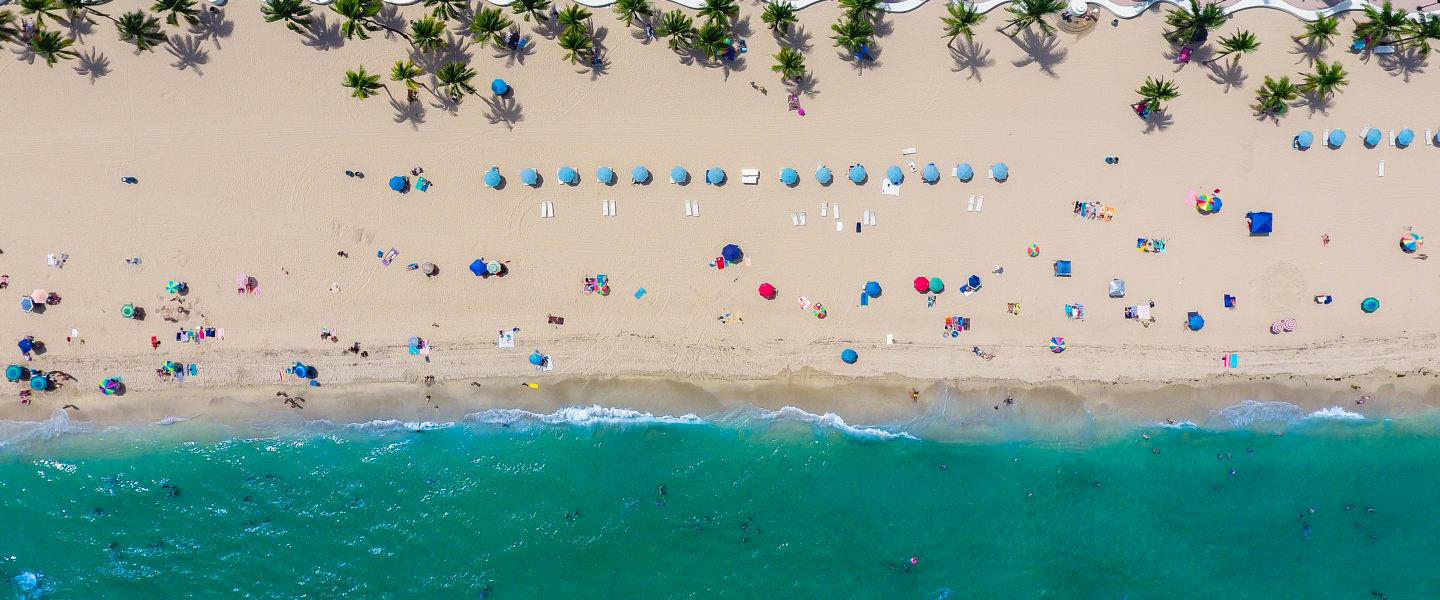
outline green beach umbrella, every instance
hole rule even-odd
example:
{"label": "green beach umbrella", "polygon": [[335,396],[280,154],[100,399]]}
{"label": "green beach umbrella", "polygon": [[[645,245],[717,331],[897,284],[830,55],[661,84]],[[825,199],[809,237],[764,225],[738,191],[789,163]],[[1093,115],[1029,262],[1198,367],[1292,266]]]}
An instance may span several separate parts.
{"label": "green beach umbrella", "polygon": [[133,318],[135,314],[135,308],[133,304],[127,303],[121,307],[120,314],[125,318]]}
{"label": "green beach umbrella", "polygon": [[1368,314],[1376,312],[1380,306],[1378,299],[1371,297],[1367,297],[1362,301],[1361,306],[1362,311]]}

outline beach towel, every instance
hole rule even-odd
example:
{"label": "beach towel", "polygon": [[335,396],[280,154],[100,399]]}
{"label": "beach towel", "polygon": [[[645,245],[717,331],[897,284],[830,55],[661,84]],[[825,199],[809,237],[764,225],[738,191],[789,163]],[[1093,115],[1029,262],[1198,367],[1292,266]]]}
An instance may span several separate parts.
{"label": "beach towel", "polygon": [[644,288],[638,288],[634,293],[634,298],[639,299],[643,297],[647,294],[647,290]]}
{"label": "beach towel", "polygon": [[382,259],[382,264],[388,267],[394,260],[398,255],[398,250],[392,247],[384,256]]}
{"label": "beach towel", "polygon": [[890,182],[888,178],[882,178],[881,180],[882,194],[887,195],[896,196],[900,196],[900,185]]}
{"label": "beach towel", "polygon": [[497,346],[498,348],[507,349],[513,349],[515,345],[514,335],[513,331],[502,331],[498,333]]}

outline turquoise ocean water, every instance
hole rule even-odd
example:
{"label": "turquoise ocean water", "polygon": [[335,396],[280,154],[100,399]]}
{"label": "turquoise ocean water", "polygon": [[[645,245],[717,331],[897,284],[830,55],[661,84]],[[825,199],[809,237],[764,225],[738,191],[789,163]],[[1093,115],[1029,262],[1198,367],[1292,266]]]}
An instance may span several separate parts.
{"label": "turquoise ocean water", "polygon": [[93,598],[1130,598],[1440,598],[1440,430],[1430,418],[1405,421],[1363,420],[1338,410],[1308,415],[1289,405],[1245,403],[1222,412],[1205,428],[1148,426],[1002,438],[902,434],[898,426],[859,427],[797,411],[745,411],[707,418],[661,418],[615,409],[568,410],[548,415],[492,410],[453,424],[368,423],[354,426],[286,421],[244,428],[188,423],[80,432],[59,417],[43,425],[0,423],[0,597]]}

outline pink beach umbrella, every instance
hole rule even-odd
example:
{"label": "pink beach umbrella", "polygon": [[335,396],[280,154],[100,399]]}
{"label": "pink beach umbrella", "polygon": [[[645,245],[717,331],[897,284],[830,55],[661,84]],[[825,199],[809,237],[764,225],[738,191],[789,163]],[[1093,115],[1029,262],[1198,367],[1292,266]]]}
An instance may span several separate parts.
{"label": "pink beach umbrella", "polygon": [[235,277],[235,284],[237,288],[248,289],[251,285],[251,278],[245,274],[237,274]]}
{"label": "pink beach umbrella", "polygon": [[34,289],[30,295],[30,297],[36,304],[45,303],[48,298],[49,294],[45,289]]}

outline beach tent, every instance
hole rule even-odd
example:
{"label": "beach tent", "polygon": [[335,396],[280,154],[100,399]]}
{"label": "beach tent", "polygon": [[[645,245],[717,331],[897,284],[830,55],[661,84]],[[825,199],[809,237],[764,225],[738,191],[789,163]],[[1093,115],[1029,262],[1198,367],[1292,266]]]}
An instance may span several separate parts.
{"label": "beach tent", "polygon": [[915,290],[920,293],[928,293],[930,290],[928,278],[921,276],[915,278],[913,284]]}
{"label": "beach tent", "polygon": [[926,165],[922,171],[922,180],[927,183],[934,183],[938,181],[940,175],[938,169],[934,163],[931,163]]}
{"label": "beach tent", "polygon": [[498,96],[502,96],[510,91],[510,86],[503,79],[494,79],[491,84],[491,89],[492,93]]}
{"label": "beach tent", "polygon": [[631,177],[633,183],[641,183],[641,184],[649,182],[651,178],[651,173],[648,168],[642,165],[633,166]]}
{"label": "beach tent", "polygon": [[569,185],[573,185],[578,183],[578,174],[576,170],[569,166],[563,166],[557,170],[557,177],[560,182]]}
{"label": "beach tent", "polygon": [[830,168],[822,165],[816,169],[816,181],[822,185],[829,185],[833,180],[833,173]]}
{"label": "beach tent", "polygon": [[935,293],[943,292],[945,288],[943,281],[937,277],[931,277],[928,282],[928,285],[930,292]]}
{"label": "beach tent", "polygon": [[1371,297],[1367,297],[1362,302],[1361,307],[1362,311],[1368,314],[1376,312],[1380,306],[1378,299]]}
{"label": "beach tent", "polygon": [[997,163],[992,168],[992,173],[996,181],[1004,181],[1008,179],[1008,166],[1004,163]]}
{"label": "beach tent", "polygon": [[475,259],[469,266],[469,270],[476,276],[482,276],[486,274],[486,267],[485,262],[481,259]]}
{"label": "beach tent", "polygon": [[962,163],[956,166],[955,176],[962,181],[967,182],[973,178],[975,172],[969,163]]}
{"label": "beach tent", "polygon": [[726,179],[726,173],[719,167],[710,167],[706,172],[705,183],[711,185],[722,185]]}
{"label": "beach tent", "polygon": [[1197,312],[1192,311],[1187,314],[1187,328],[1193,331],[1199,331],[1205,326],[1205,319]]}
{"label": "beach tent", "polygon": [[857,164],[849,168],[848,176],[851,181],[856,184],[861,184],[865,182],[868,176],[863,166]]}
{"label": "beach tent", "polygon": [[734,244],[727,244],[722,249],[722,257],[726,262],[733,263],[738,263],[743,257],[743,253],[740,247]]}
{"label": "beach tent", "polygon": [[759,285],[758,292],[761,297],[771,301],[776,297],[777,291],[775,287],[770,283],[766,282]]}
{"label": "beach tent", "polygon": [[527,168],[521,172],[521,183],[528,186],[537,186],[539,183],[539,174],[537,170],[533,168]]}
{"label": "beach tent", "polygon": [[614,182],[616,176],[614,171],[611,167],[605,166],[597,167],[596,174],[596,180],[601,183],[608,185]]}
{"label": "beach tent", "polygon": [[1293,139],[1293,147],[1303,150],[1311,147],[1314,141],[1314,136],[1312,132],[1308,130],[1304,130]]}
{"label": "beach tent", "polygon": [[1400,242],[1400,246],[1403,252],[1408,253],[1414,253],[1423,245],[1423,237],[1419,234],[1412,232],[1408,232],[1401,237]]}
{"label": "beach tent", "polygon": [[902,169],[896,165],[891,165],[887,170],[886,176],[890,183],[895,184],[899,184],[903,182],[904,177]]}
{"label": "beach tent", "polygon": [[792,186],[797,184],[799,179],[798,174],[793,168],[786,167],[781,170],[779,178],[783,185]]}
{"label": "beach tent", "polygon": [[1346,138],[1346,134],[1343,130],[1337,129],[1332,131],[1326,141],[1331,148],[1338,148],[1343,145]]}
{"label": "beach tent", "polygon": [[1408,128],[1403,128],[1396,137],[1396,142],[1397,146],[1402,148],[1407,147],[1414,142],[1414,133],[1412,129]]}
{"label": "beach tent", "polygon": [[492,165],[492,167],[484,174],[483,181],[486,186],[491,188],[495,188],[499,186],[501,179],[497,166]]}
{"label": "beach tent", "polygon": [[1249,212],[1246,216],[1249,227],[1249,231],[1252,236],[1261,236],[1271,234],[1273,227],[1273,216],[1271,212]]}
{"label": "beach tent", "polygon": [[1057,277],[1070,277],[1072,273],[1071,261],[1067,260],[1057,260],[1054,264],[1054,275]]}
{"label": "beach tent", "polygon": [[1126,293],[1126,285],[1124,281],[1120,279],[1112,279],[1109,284],[1108,296],[1112,298],[1123,298]]}
{"label": "beach tent", "polygon": [[670,178],[673,183],[682,184],[688,182],[689,178],[689,174],[687,170],[680,166],[674,166],[670,172]]}
{"label": "beach tent", "polygon": [[408,179],[402,176],[395,176],[389,179],[389,186],[391,190],[402,193],[405,192],[408,187]]}
{"label": "beach tent", "polygon": [[854,364],[858,359],[858,354],[854,349],[846,348],[841,353],[841,360],[847,364]]}
{"label": "beach tent", "polygon": [[1366,132],[1364,139],[1364,144],[1368,147],[1372,148],[1378,145],[1381,140],[1381,133],[1379,129],[1372,127]]}
{"label": "beach tent", "polygon": [[879,297],[882,292],[880,285],[874,281],[870,281],[866,283],[864,290],[867,295],[872,298]]}

